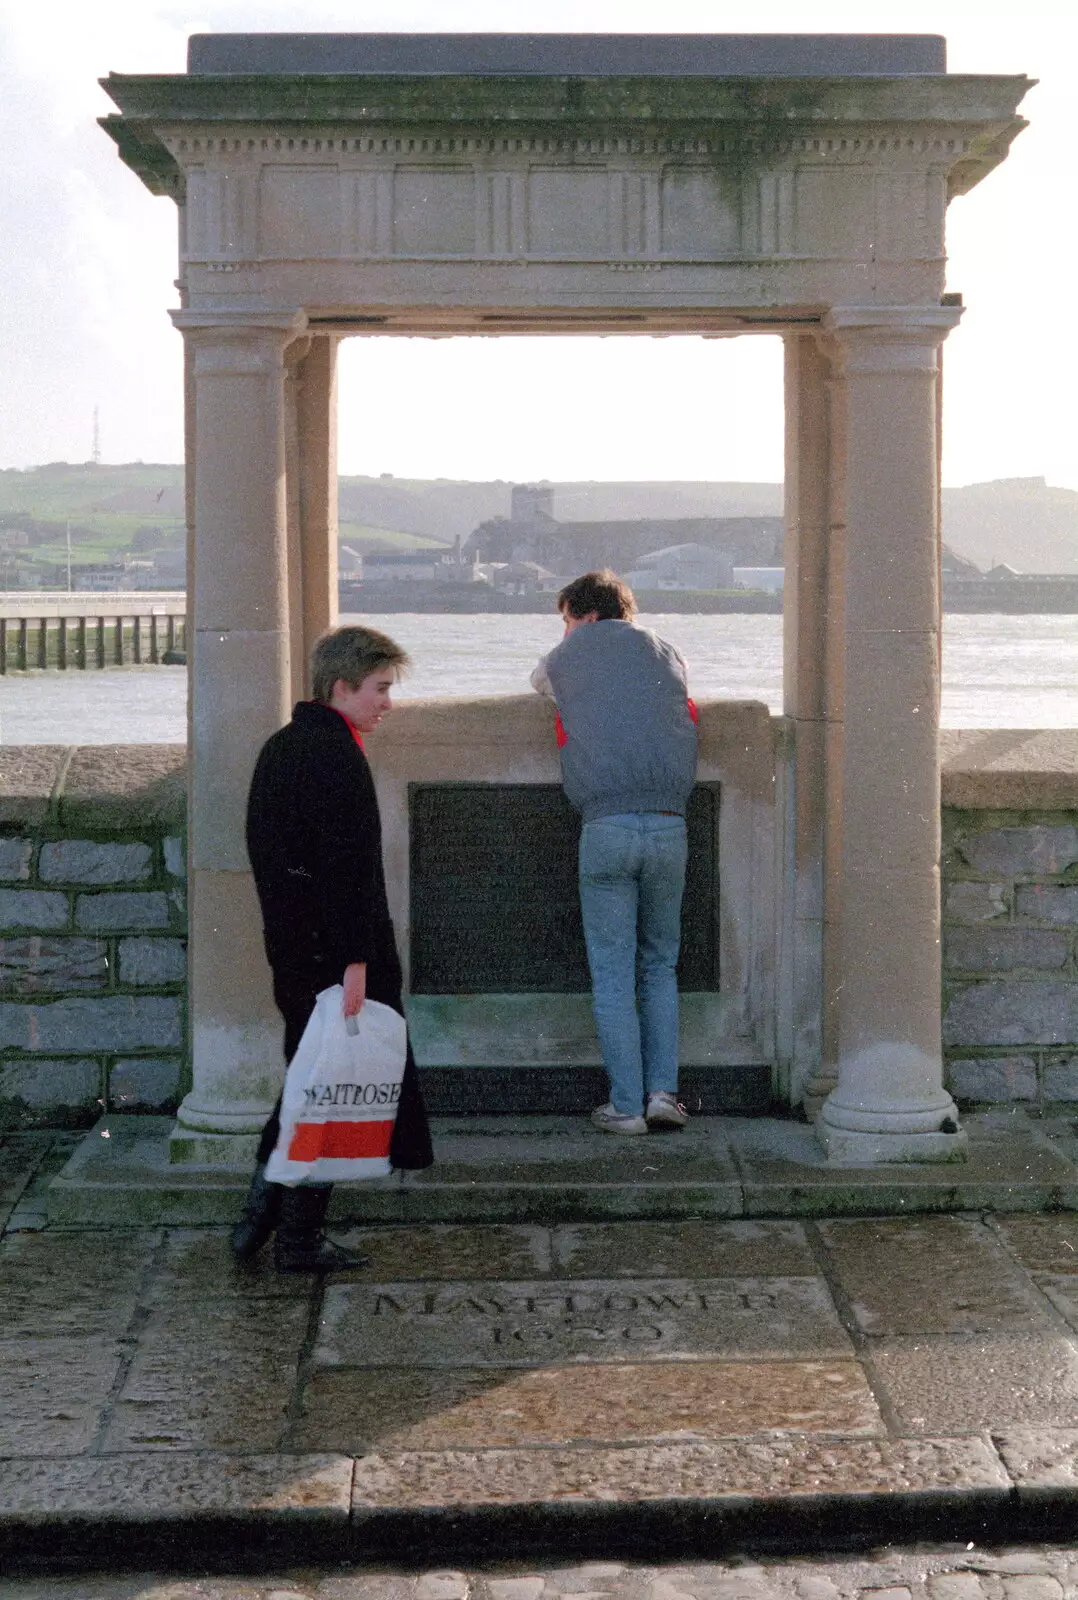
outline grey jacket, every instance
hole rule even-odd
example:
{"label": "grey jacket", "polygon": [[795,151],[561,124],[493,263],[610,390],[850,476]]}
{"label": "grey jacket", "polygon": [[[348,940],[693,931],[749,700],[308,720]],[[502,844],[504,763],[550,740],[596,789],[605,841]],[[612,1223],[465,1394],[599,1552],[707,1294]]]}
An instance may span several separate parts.
{"label": "grey jacket", "polygon": [[532,676],[533,687],[555,699],[563,732],[558,735],[566,796],[586,821],[621,813],[664,812],[683,814],[694,782],[697,757],[696,731],[688,700],[685,663],[675,648],[652,632],[628,622],[611,620],[584,624],[574,629],[538,666]]}

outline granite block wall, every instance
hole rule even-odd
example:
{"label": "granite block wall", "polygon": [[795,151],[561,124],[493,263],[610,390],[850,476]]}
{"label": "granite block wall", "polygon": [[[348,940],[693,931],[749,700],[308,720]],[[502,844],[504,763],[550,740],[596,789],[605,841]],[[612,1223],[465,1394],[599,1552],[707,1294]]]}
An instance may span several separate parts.
{"label": "granite block wall", "polygon": [[0,761],[0,1129],[91,1125],[103,1110],[170,1112],[185,1089],[186,902],[182,754],[171,747],[64,750],[56,746],[4,752]]}
{"label": "granite block wall", "polygon": [[1078,1101],[1078,814],[1073,810],[1000,810],[943,808],[943,1032],[948,1086],[960,1104],[1015,1102],[1038,1105]]}

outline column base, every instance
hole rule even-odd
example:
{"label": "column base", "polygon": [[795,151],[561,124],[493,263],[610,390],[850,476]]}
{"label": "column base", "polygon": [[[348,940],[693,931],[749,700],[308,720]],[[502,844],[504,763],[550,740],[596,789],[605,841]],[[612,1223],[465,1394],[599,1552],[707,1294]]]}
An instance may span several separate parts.
{"label": "column base", "polygon": [[823,1115],[816,1123],[815,1132],[830,1165],[854,1167],[901,1163],[932,1164],[961,1163],[967,1159],[968,1141],[965,1130],[958,1128],[953,1132],[890,1132],[855,1130],[832,1126]]}
{"label": "column base", "polygon": [[237,1103],[230,1105],[200,1105],[193,1090],[181,1104],[167,1141],[168,1164],[248,1170],[253,1166],[261,1135],[273,1107],[255,1102]]}
{"label": "column base", "polygon": [[801,1103],[807,1119],[813,1123],[817,1122],[825,1102],[836,1088],[838,1083],[837,1075],[826,1075],[821,1073],[813,1076],[805,1085]]}
{"label": "column base", "polygon": [[256,1133],[216,1133],[188,1128],[177,1122],[167,1137],[168,1166],[212,1167],[221,1170],[249,1172],[254,1166],[260,1135]]}

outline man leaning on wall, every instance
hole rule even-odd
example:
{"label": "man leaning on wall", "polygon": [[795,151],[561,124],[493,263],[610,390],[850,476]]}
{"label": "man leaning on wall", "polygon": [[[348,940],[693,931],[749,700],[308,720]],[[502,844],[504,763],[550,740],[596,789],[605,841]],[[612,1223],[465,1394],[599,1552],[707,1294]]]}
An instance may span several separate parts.
{"label": "man leaning on wall", "polygon": [[687,852],[685,811],[695,777],[697,756],[696,711],[687,694],[686,664],[674,646],[635,623],[636,607],[631,589],[610,570],[578,576],[557,595],[566,637],[535,667],[531,685],[557,703],[556,727],[566,796],[583,817],[579,851],[579,891],[597,1031],[610,1087],[610,1100],[591,1114],[594,1125],[606,1132],[632,1135],[684,1127],[689,1117],[678,1098],[678,1001],[676,975]]}

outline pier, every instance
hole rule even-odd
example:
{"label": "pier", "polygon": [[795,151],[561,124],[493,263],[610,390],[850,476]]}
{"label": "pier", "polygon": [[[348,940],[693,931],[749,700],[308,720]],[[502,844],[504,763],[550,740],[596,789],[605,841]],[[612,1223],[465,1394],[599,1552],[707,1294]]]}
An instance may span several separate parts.
{"label": "pier", "polygon": [[186,597],[182,592],[104,593],[86,591],[60,594],[0,593],[0,675],[49,669],[88,670],[146,664],[183,664],[186,647]]}

